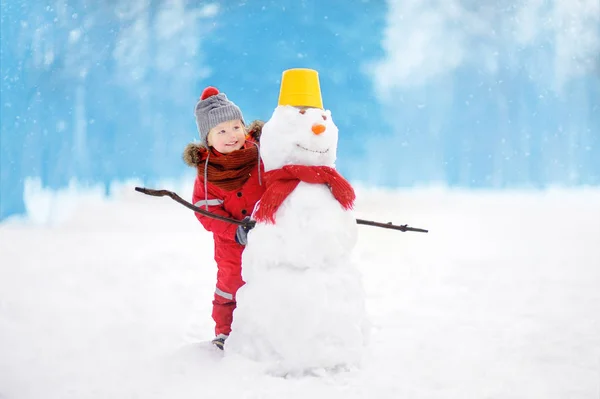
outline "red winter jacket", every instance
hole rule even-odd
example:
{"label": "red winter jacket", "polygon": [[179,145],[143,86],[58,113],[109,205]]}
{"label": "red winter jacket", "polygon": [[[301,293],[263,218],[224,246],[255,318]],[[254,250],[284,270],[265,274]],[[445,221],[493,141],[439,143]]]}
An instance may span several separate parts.
{"label": "red winter jacket", "polygon": [[[251,215],[255,205],[262,195],[264,191],[264,184],[259,184],[259,173],[257,166],[252,174],[251,172],[249,178],[240,189],[230,191],[226,191],[207,181],[208,195],[205,195],[205,186],[203,177],[197,176],[194,184],[193,203],[205,209],[205,200],[208,200],[208,211],[215,214],[240,220],[247,216]],[[224,241],[231,241],[235,242],[235,237],[237,226],[226,222],[210,218],[195,212],[195,214],[206,230],[213,232],[215,240]],[[264,168],[261,161],[260,165],[261,169],[260,173],[264,174]]]}

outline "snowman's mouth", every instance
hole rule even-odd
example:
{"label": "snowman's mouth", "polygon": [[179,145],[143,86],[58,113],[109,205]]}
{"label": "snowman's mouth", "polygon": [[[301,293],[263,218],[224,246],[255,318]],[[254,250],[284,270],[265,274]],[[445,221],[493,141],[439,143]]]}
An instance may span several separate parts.
{"label": "snowman's mouth", "polygon": [[329,150],[329,148],[325,150],[321,151],[317,150],[312,150],[305,147],[299,144],[297,144],[295,145],[302,149],[306,151],[317,153],[323,154],[328,152]]}

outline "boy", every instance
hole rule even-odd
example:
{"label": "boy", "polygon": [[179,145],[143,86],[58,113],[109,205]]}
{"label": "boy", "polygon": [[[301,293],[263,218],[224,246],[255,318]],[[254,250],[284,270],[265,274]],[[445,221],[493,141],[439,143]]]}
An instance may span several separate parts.
{"label": "boy", "polygon": [[[258,142],[263,122],[256,121],[246,128],[241,110],[222,93],[212,86],[204,90],[195,108],[196,121],[201,140],[199,144],[193,143],[188,145],[184,152],[184,159],[187,164],[197,168],[193,197],[194,204],[216,214],[240,220],[250,216],[256,203],[265,191],[260,178],[264,170],[258,149]],[[241,257],[246,241],[248,230],[240,226],[207,217],[197,213],[196,216],[206,230],[211,231],[215,240],[214,257],[218,268],[216,289],[214,295],[212,316],[215,322],[215,337],[213,342],[219,349],[223,349],[225,341],[231,331],[232,315],[236,305],[235,294],[244,283],[241,277]]]}

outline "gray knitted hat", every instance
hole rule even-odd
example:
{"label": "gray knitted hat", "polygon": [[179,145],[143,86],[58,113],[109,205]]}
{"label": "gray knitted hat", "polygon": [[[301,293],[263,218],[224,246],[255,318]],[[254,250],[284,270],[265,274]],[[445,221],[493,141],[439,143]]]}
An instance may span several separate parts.
{"label": "gray knitted hat", "polygon": [[231,120],[240,119],[245,124],[241,110],[233,102],[229,101],[224,93],[220,93],[215,87],[207,87],[203,92],[195,108],[195,114],[197,126],[200,135],[201,143],[199,143],[208,149],[207,137],[210,129],[223,122]]}

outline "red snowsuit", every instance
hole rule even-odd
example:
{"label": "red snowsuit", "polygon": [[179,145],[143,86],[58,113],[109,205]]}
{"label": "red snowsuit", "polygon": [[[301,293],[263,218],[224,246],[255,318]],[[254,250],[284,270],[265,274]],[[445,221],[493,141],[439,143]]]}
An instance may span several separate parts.
{"label": "red snowsuit", "polygon": [[[223,334],[228,335],[231,331],[232,315],[236,305],[235,295],[237,291],[244,283],[241,276],[241,257],[244,247],[235,241],[237,225],[214,219],[194,213],[205,229],[213,233],[214,241],[214,258],[218,267],[216,288],[213,303],[212,316],[216,324],[215,335]],[[261,175],[265,170],[261,161],[252,171],[248,179],[241,188],[230,191],[226,191],[210,182],[210,177],[207,183],[208,192],[206,196],[204,176],[198,174],[194,183],[193,203],[205,210],[207,203],[209,212],[239,220],[251,215],[255,205],[260,198],[264,191],[264,184],[259,184],[259,167]]]}

